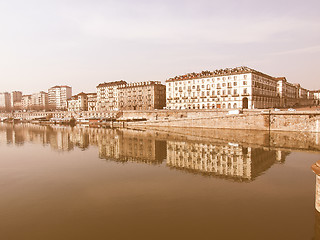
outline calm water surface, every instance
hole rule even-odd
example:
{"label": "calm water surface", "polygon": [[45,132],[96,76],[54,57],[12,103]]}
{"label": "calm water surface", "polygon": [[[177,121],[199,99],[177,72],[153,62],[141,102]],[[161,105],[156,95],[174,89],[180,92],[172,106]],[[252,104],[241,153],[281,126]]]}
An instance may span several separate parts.
{"label": "calm water surface", "polygon": [[315,198],[316,178],[309,167],[320,158],[320,139],[319,135],[293,134],[272,134],[257,132],[224,131],[168,132],[100,129],[60,127],[48,127],[32,125],[0,125],[0,238],[5,240],[98,239],[320,239],[320,215],[315,208]]}

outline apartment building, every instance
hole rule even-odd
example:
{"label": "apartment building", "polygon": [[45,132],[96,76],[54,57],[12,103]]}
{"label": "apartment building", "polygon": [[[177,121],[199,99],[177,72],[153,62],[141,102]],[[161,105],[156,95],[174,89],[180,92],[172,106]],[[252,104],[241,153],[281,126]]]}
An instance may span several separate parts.
{"label": "apartment building", "polygon": [[30,95],[23,95],[22,98],[21,102],[22,106],[22,109],[27,110],[31,109],[32,105],[32,96]]}
{"label": "apartment building", "polygon": [[148,81],[146,82],[138,82],[125,84],[118,87],[119,95],[119,109],[124,110],[142,110],[163,109],[166,105],[166,95],[165,85],[161,84],[161,82],[157,81]]}
{"label": "apartment building", "polygon": [[166,82],[167,108],[170,109],[212,109],[216,108],[233,109],[241,108],[246,109],[265,108],[293,106],[296,105],[305,105],[310,103],[308,96],[308,91],[300,86],[288,83],[285,78],[276,78],[247,67],[237,67],[218,70],[212,72],[208,71],[204,71],[200,73],[191,73],[170,78]]}
{"label": "apartment building", "polygon": [[94,111],[96,110],[97,100],[97,93],[87,93],[88,109],[88,111]]}
{"label": "apartment building", "polygon": [[11,100],[11,106],[14,110],[18,110],[22,108],[22,102],[21,104],[22,98],[22,92],[20,91],[13,91],[10,96],[11,97],[10,102]]}
{"label": "apartment building", "polygon": [[118,87],[126,84],[126,81],[120,80],[121,81],[108,82],[102,83],[97,86],[97,101],[96,110],[99,111],[108,111],[119,110],[118,91]]}
{"label": "apartment building", "polygon": [[69,99],[68,100],[68,111],[72,111],[76,112],[81,111],[87,111],[88,109],[88,99],[87,94],[86,94],[82,92],[78,94],[74,96],[73,96]]}
{"label": "apartment building", "polygon": [[320,105],[320,90],[316,90],[314,91],[310,91],[312,92],[315,105]]}
{"label": "apartment building", "polygon": [[42,92],[32,94],[31,98],[32,100],[32,109],[39,110],[45,110],[49,108],[49,100],[48,93],[41,91]]}
{"label": "apartment building", "polygon": [[72,94],[72,88],[68,86],[54,86],[48,90],[48,96],[49,108],[51,109],[66,110],[67,108],[67,99],[71,98]]}
{"label": "apartment building", "polygon": [[10,110],[11,106],[11,100],[10,93],[6,92],[2,92],[1,94],[0,92],[0,111],[6,111]]}

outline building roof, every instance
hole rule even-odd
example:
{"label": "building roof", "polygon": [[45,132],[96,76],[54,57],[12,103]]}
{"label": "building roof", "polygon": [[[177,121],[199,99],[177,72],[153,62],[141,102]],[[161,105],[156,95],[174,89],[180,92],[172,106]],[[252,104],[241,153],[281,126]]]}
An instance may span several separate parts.
{"label": "building roof", "polygon": [[123,80],[119,80],[119,81],[108,82],[100,83],[97,87],[97,88],[104,87],[118,86],[119,85],[126,84],[127,82]]}
{"label": "building roof", "polygon": [[70,88],[72,87],[65,85],[63,85],[59,86],[57,85],[48,89],[59,88]]}
{"label": "building roof", "polygon": [[136,87],[141,87],[150,86],[157,85],[161,85],[166,86],[164,85],[159,81],[146,81],[144,82],[131,82],[123,85],[118,88],[121,89]]}
{"label": "building roof", "polygon": [[275,77],[275,79],[279,81],[280,80],[287,81],[285,77]]}
{"label": "building roof", "polygon": [[212,71],[203,71],[199,73],[188,73],[184,75],[176,76],[172,78],[167,79],[166,82],[194,79],[214,77],[231,75],[249,73],[253,73],[269,78],[276,80],[275,78],[263,73],[253,69],[245,66],[240,66],[242,67],[230,68],[220,69]]}

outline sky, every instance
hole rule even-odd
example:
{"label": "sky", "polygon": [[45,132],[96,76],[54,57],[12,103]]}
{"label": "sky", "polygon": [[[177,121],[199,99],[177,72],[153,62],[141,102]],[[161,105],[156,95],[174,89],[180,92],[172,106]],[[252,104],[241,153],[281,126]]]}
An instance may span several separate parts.
{"label": "sky", "polygon": [[156,80],[164,82],[168,78],[191,72],[246,66],[275,77],[285,76],[289,82],[298,83],[308,89],[320,89],[319,65],[320,61],[320,0],[291,1],[275,0],[264,1],[254,0],[164,0],[160,1],[144,0],[38,0],[0,0],[0,92],[18,90],[26,94],[42,91],[56,85],[68,85],[72,87],[74,95],[80,92],[94,92],[99,83],[118,80],[130,82]]}

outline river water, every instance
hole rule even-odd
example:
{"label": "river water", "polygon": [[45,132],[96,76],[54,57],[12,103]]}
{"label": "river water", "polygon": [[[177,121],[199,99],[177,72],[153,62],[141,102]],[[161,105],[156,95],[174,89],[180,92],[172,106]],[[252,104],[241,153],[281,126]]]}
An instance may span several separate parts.
{"label": "river water", "polygon": [[0,124],[0,238],[5,240],[98,239],[272,239],[320,239],[320,215],[315,208],[316,177],[309,167],[320,158],[320,138],[318,134],[289,133],[275,133],[219,130],[175,130],[155,131],[121,130],[75,127],[43,126],[23,124],[10,125]]}

